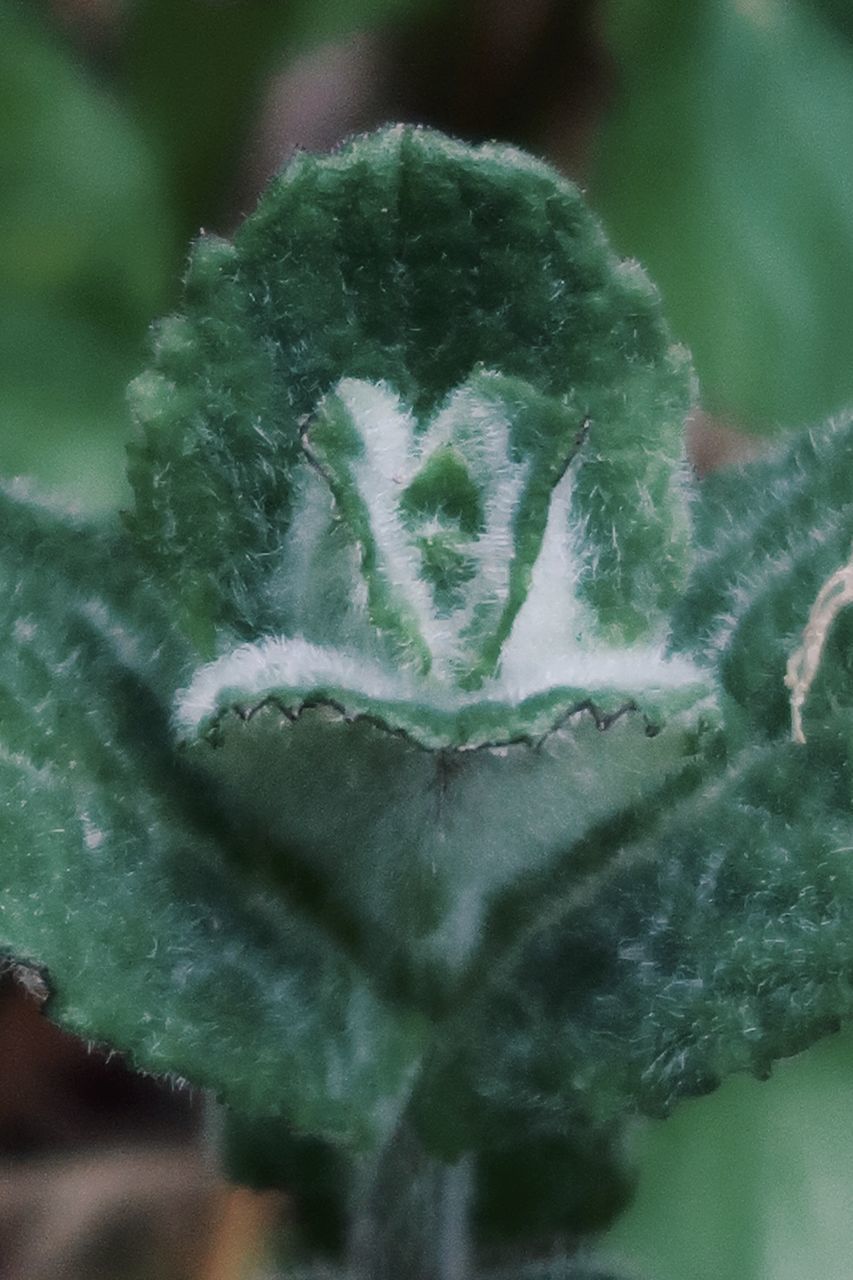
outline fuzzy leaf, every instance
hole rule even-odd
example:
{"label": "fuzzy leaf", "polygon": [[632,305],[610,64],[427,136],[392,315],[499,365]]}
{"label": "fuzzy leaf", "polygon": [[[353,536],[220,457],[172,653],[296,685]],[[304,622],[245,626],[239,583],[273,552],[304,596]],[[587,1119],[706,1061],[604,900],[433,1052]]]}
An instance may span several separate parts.
{"label": "fuzzy leaf", "polygon": [[658,823],[638,835],[626,830],[607,885],[599,880],[596,897],[568,892],[554,910],[534,915],[526,939],[512,934],[503,957],[495,956],[488,980],[459,1011],[429,1066],[415,1104],[421,1126],[448,1151],[484,1140],[498,1117],[514,1115],[521,1132],[571,1125],[574,1113],[587,1111],[607,1123],[634,1109],[665,1115],[680,1097],[710,1091],[733,1070],[766,1075],[775,1060],[799,1051],[853,1013],[853,873],[850,858],[850,793],[846,745],[831,733],[819,743],[746,749],[715,781],[661,810]]}
{"label": "fuzzy leaf", "polygon": [[488,903],[523,870],[561,860],[594,823],[648,800],[695,755],[709,688],[690,664],[664,661],[665,611],[687,572],[686,515],[679,474],[680,426],[692,392],[687,359],[668,343],[653,290],[638,268],[612,257],[574,187],[510,147],[466,147],[425,131],[398,126],[354,141],[329,158],[299,157],[276,182],[231,244],[207,239],[195,248],[187,283],[188,312],[161,327],[155,369],[138,380],[133,398],[146,435],[132,466],[137,502],[131,525],[144,552],[169,584],[191,641],[207,658],[177,702],[176,723],[192,764],[214,787],[225,823],[255,833],[256,859],[283,893],[299,882],[312,900],[331,904],[368,967],[435,1009],[443,1003],[477,948]]}
{"label": "fuzzy leaf", "polygon": [[[326,897],[347,915],[363,944],[365,963],[379,972],[413,970],[419,997],[435,1008],[481,943],[489,904],[521,875],[565,863],[571,868],[574,845],[597,823],[623,809],[653,801],[669,779],[696,758],[706,704],[706,687],[696,683],[670,693],[658,689],[644,715],[635,702],[612,697],[599,707],[585,691],[557,689],[519,706],[471,703],[459,711],[358,697],[330,686],[268,694],[254,707],[244,702],[223,711],[191,749],[190,760],[213,782],[225,819],[255,833],[256,859],[275,883],[285,884],[301,871],[318,878]],[[576,872],[586,882],[595,870],[583,860]],[[665,718],[648,719],[652,701]],[[604,865],[613,851],[603,845],[599,855]]]}
{"label": "fuzzy leaf", "polygon": [[[791,694],[785,683],[787,663],[801,641],[813,605],[824,584],[848,562],[853,544],[853,496],[849,479],[853,469],[853,419],[849,413],[801,434],[771,457],[709,480],[698,498],[697,524],[706,548],[675,616],[673,645],[719,665],[723,686],[751,729],[774,736],[788,734],[791,727]],[[832,712],[853,702],[852,612],[842,610],[828,632],[815,679],[804,710],[807,734],[831,722]],[[833,721],[842,729],[850,720],[842,718]]]}
{"label": "fuzzy leaf", "polygon": [[270,586],[287,573],[282,547],[292,508],[291,473],[301,456],[300,433],[343,377],[386,387],[423,423],[434,422],[451,395],[482,369],[528,384],[528,422],[534,403],[549,404],[566,433],[556,453],[565,464],[582,423],[589,425],[576,487],[587,522],[590,567],[578,585],[610,643],[658,632],[685,573],[686,528],[675,475],[681,452],[680,427],[692,393],[685,353],[670,347],[654,291],[640,269],[613,257],[576,190],[546,167],[506,146],[466,147],[423,130],[397,126],[349,143],[331,157],[299,156],[276,181],[231,244],[208,237],[196,244],[188,271],[185,315],[165,321],[157,340],[155,367],[136,382],[133,405],[145,435],[131,466],[137,501],[132,527],[150,559],[171,584],[188,630],[205,658],[231,642],[282,628],[281,610]]}
{"label": "fuzzy leaf", "polygon": [[[835,728],[807,750],[749,747],[727,773],[715,731],[712,662],[685,621],[676,641],[707,664],[665,656],[669,610],[688,573],[687,524],[679,472],[681,420],[691,394],[685,357],[669,345],[654,293],[641,271],[612,257],[574,189],[512,149],[468,147],[401,127],[354,141],[329,158],[300,157],[277,181],[231,244],[205,237],[189,263],[186,313],[160,325],[154,368],[137,380],[133,397],[144,438],[134,451],[132,537],[168,601],[169,620],[136,571],[128,542],[79,538],[98,608],[92,609],[62,532],[9,533],[8,717],[6,839],[10,850],[9,949],[57,970],[56,1004],[66,1022],[217,1085],[245,1110],[285,1112],[298,1130],[343,1141],[368,1140],[410,1104],[433,1151],[485,1146],[497,1126],[517,1153],[532,1133],[543,1149],[564,1151],[573,1124],[612,1123],[635,1104],[656,1112],[741,1065],[762,1069],[847,1009],[843,973],[846,899],[834,863],[849,803]],[[28,566],[35,556],[59,584],[42,607]],[[24,682],[31,645],[54,681]],[[804,786],[805,760],[826,765],[819,787]],[[33,725],[55,756],[33,761]],[[93,970],[93,954],[113,965],[109,989]],[[39,631],[16,628],[24,599]],[[33,842],[34,813],[52,824]],[[782,945],[768,923],[783,909]]]}
{"label": "fuzzy leaf", "polygon": [[157,692],[172,685],[183,658],[155,596],[139,587],[127,546],[3,494],[0,507],[0,950],[47,971],[51,1015],[70,1031],[129,1051],[136,1065],[152,1071],[176,1073],[213,1088],[244,1112],[286,1110],[297,1124],[344,1142],[370,1141],[388,1122],[420,1041],[417,1019],[385,1010],[330,939],[234,871],[233,858],[210,821],[206,792],[193,787],[170,751],[167,718]]}

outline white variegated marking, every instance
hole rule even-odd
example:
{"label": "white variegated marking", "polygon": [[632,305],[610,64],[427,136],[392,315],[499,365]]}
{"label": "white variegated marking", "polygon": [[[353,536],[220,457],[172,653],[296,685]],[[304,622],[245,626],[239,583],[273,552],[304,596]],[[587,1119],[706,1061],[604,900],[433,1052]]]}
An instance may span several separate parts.
{"label": "white variegated marking", "polygon": [[386,386],[355,379],[342,379],[335,392],[357,425],[364,448],[362,456],[353,468],[353,475],[361,497],[368,509],[380,572],[395,593],[406,600],[416,619],[421,635],[434,656],[440,655],[443,629],[435,615],[428,587],[419,575],[420,562],[413,550],[399,511],[399,498],[415,472],[415,421],[397,395]]}
{"label": "white variegated marking", "polygon": [[[344,378],[333,392],[351,418],[363,447],[362,455],[351,465],[350,473],[369,515],[379,574],[396,598],[406,603],[431,654],[436,675],[447,679],[470,659],[490,622],[496,625],[507,601],[514,551],[513,526],[529,473],[529,462],[513,460],[510,447],[511,427],[507,411],[496,397],[484,396],[478,386],[466,385],[455,391],[420,438],[412,415],[388,386]],[[476,562],[477,571],[464,594],[464,603],[450,613],[440,614],[435,608],[415,538],[431,531],[428,520],[413,535],[401,516],[399,499],[435,451],[444,446],[455,446],[482,494],[485,527],[481,535],[460,541],[459,550]],[[478,635],[470,635],[479,608],[489,612],[478,621]],[[298,576],[306,556],[297,552],[295,569]],[[488,384],[489,374],[479,374],[479,382]]]}
{"label": "white variegated marking", "polygon": [[[316,471],[306,465],[273,594],[291,634],[240,647],[201,669],[176,703],[178,731],[189,736],[227,706],[254,706],[276,692],[294,700],[324,690],[377,702],[411,704],[451,713],[479,704],[510,706],[555,690],[650,694],[703,684],[703,674],[686,658],[666,658],[663,643],[625,648],[603,647],[593,611],[580,592],[583,577],[593,571],[584,521],[574,510],[575,467],[570,465],[551,494],[546,525],[527,596],[503,645],[497,670],[476,689],[461,689],[460,672],[472,670],[484,641],[496,632],[507,604],[516,549],[515,521],[529,484],[531,461],[514,456],[512,406],[501,399],[500,375],[481,372],[452,394],[424,431],[389,386],[347,377],[330,394],[350,418],[362,448],[342,460],[324,456]],[[459,537],[454,546],[477,565],[457,608],[439,611],[423,569],[419,539],[449,530],[441,516],[427,514],[413,522],[400,507],[405,491],[436,451],[452,447],[480,493],[484,527],[476,534]],[[392,599],[408,611],[433,659],[429,675],[418,675],[375,638],[355,542],[348,540],[326,484],[339,464],[338,480],[354,486],[369,521],[376,570]]]}
{"label": "white variegated marking", "polygon": [[[437,656],[439,670],[448,676],[463,663],[473,646],[469,633],[478,607],[489,606],[491,619],[496,623],[508,599],[511,567],[514,553],[513,520],[522,498],[530,464],[512,460],[510,446],[510,423],[506,411],[493,399],[485,399],[476,387],[464,386],[455,391],[426,434],[420,449],[415,474],[435,450],[445,445],[456,446],[468,467],[472,480],[479,485],[484,504],[484,529],[480,536],[466,540],[459,548],[477,564],[476,573],[465,594],[465,603],[447,619],[443,644]],[[480,374],[481,382],[496,375]]]}
{"label": "white variegated marking", "polygon": [[582,602],[579,591],[580,582],[587,566],[583,551],[585,541],[583,524],[573,516],[574,470],[570,467],[553,491],[543,543],[532,572],[530,589],[502,651],[501,666],[502,680],[510,685],[526,680],[528,671],[553,664],[553,655],[570,653],[578,657],[589,647],[595,631],[595,618],[590,608]]}
{"label": "white variegated marking", "polygon": [[286,639],[272,638],[257,643],[239,646],[221,658],[200,668],[189,687],[178,695],[176,717],[178,728],[190,732],[221,708],[224,696],[229,695],[232,702],[252,704],[268,693],[278,690],[311,690],[320,687],[342,688],[380,700],[411,699],[415,691],[415,684],[401,672],[387,669],[350,653],[309,643],[300,637]]}

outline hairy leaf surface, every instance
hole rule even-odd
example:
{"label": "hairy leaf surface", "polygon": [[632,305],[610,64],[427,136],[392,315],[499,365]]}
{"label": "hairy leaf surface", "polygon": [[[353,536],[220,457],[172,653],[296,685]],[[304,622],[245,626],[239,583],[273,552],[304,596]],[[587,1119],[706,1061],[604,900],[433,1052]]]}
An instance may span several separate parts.
{"label": "hairy leaf surface", "polygon": [[369,1140],[388,1123],[419,1041],[417,1019],[383,1009],[332,942],[229,868],[206,792],[190,786],[169,747],[168,723],[157,690],[173,682],[182,659],[157,598],[134,582],[132,559],[124,542],[74,525],[7,493],[0,500],[0,948],[19,961],[45,968],[50,988],[49,1013],[68,1029],[129,1051],[138,1067],[180,1075],[215,1089],[240,1110],[287,1110],[296,1124],[345,1142]]}
{"label": "hairy leaf surface", "polygon": [[[707,1092],[734,1070],[766,1075],[775,1060],[799,1051],[853,1013],[853,872],[850,857],[850,792],[846,747],[831,733],[818,744],[749,748],[704,787],[668,807],[638,839],[627,831],[607,884],[598,883],[595,897],[569,892],[532,919],[527,937],[513,937],[436,1051],[426,1071],[415,1107],[425,1129],[447,1145],[475,1143],[502,1117],[514,1117],[521,1133],[565,1124],[570,1132],[575,1111],[591,1110],[603,1122],[638,1107],[649,1114],[666,1114],[680,1097]],[[463,1114],[472,1128],[458,1125]]]}
{"label": "hairy leaf surface", "polygon": [[[197,242],[189,265],[184,315],[167,320],[160,330],[154,367],[136,383],[133,404],[145,436],[130,471],[137,498],[133,527],[149,557],[171,583],[204,657],[213,656],[216,630],[244,639],[282,624],[266,586],[275,577],[291,507],[291,472],[301,455],[300,436],[325,396],[345,378],[385,384],[426,422],[480,369],[524,381],[540,396],[559,400],[569,456],[571,440],[587,421],[589,437],[576,485],[586,496],[590,540],[600,553],[580,588],[613,636],[644,634],[673,600],[683,578],[686,530],[674,476],[681,454],[680,428],[692,391],[686,355],[670,345],[656,294],[640,268],[613,256],[576,190],[538,162],[507,146],[466,147],[427,131],[400,126],[352,141],[330,157],[298,156],[273,184],[231,244],[209,237]],[[628,521],[622,491],[630,492]]]}
{"label": "hairy leaf surface", "polygon": [[[790,690],[785,685],[786,663],[801,642],[813,605],[823,585],[850,560],[853,543],[853,420],[848,412],[803,433],[768,458],[710,479],[697,499],[697,525],[704,547],[686,594],[675,612],[673,645],[719,665],[722,685],[753,730],[776,737],[791,732]],[[829,624],[817,671],[804,710],[807,735],[826,724],[848,733],[849,719],[833,717],[833,711],[853,702],[852,611],[841,609]]]}
{"label": "hairy leaf surface", "polygon": [[[785,744],[785,662],[822,583],[849,554],[849,419],[795,442],[788,455],[710,485],[696,513],[700,560],[691,581],[679,427],[692,395],[686,357],[671,345],[646,276],[610,253],[575,189],[537,162],[503,146],[472,148],[402,126],[351,142],[329,157],[299,156],[230,243],[205,236],[190,257],[184,312],[158,327],[154,365],[132,391],[142,437],[133,454],[131,536],[74,528],[7,494],[0,515],[0,771],[2,775],[0,941],[17,958],[47,966],[56,1014],[68,1026],[131,1050],[139,1063],[213,1085],[244,1112],[284,1115],[302,1137],[368,1143],[408,1114],[433,1152],[487,1151],[481,1178],[547,1151],[562,1161],[581,1130],[587,1156],[633,1108],[659,1113],[739,1068],[761,1072],[851,1012],[847,655],[839,622],[809,705],[807,747]],[[723,741],[715,689],[718,673],[727,701]]]}

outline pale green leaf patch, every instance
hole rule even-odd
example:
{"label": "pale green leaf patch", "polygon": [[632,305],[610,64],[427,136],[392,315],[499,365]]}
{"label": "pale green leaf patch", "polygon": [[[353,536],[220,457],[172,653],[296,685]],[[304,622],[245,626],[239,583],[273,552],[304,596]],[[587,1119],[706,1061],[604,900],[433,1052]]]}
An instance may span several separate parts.
{"label": "pale green leaf patch", "polygon": [[[281,694],[223,710],[205,735],[187,744],[186,760],[210,780],[224,814],[243,831],[252,861],[273,882],[285,887],[309,874],[339,911],[346,911],[359,938],[364,964],[383,975],[410,974],[418,999],[440,1003],[459,980],[483,941],[488,912],[498,897],[521,876],[563,864],[570,879],[574,846],[597,824],[637,805],[653,804],[658,792],[702,753],[707,730],[714,720],[713,706],[695,684],[677,691],[670,706],[659,694],[657,710],[667,709],[667,719],[652,722],[633,700],[597,704],[588,694],[560,689],[517,706],[482,703],[444,713],[429,704],[384,702],[328,686],[286,701]],[[601,847],[602,863],[618,853],[618,846]]]}

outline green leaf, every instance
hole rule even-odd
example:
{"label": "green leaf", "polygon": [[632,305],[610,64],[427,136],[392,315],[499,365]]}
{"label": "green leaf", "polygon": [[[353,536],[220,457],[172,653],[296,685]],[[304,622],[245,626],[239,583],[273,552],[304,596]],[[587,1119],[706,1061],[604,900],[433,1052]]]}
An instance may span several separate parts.
{"label": "green leaf", "polygon": [[[403,1107],[427,1036],[421,1009],[437,1013],[455,993],[492,907],[522,873],[564,867],[575,843],[616,811],[650,810],[665,780],[696,760],[707,688],[690,664],[662,659],[665,609],[685,575],[685,516],[676,471],[691,380],[683,353],[670,348],[653,290],[639,271],[612,258],[574,190],[536,162],[504,147],[473,150],[418,130],[389,129],[325,159],[299,158],[232,244],[206,237],[195,249],[187,277],[187,315],[163,321],[156,338],[156,368],[137,381],[133,396],[147,436],[136,452],[134,533],[174,605],[143,579],[133,546],[120,535],[85,531],[7,497],[2,532],[3,829],[2,942],[10,954],[48,969],[54,1014],[71,1029],[118,1044],[148,1069],[180,1071],[219,1090],[243,1111],[285,1113],[297,1129],[344,1143],[377,1139]],[[392,549],[377,514],[376,475],[362,476],[358,459],[373,429],[358,400],[380,405],[376,428],[402,464],[395,508],[415,570],[397,584],[388,568]],[[398,603],[379,618],[371,575],[407,602],[416,582],[431,593],[424,637],[434,672],[398,661],[383,639]],[[167,705],[190,676],[197,651],[208,657],[177,704],[188,751],[171,748]],[[590,881],[612,852],[565,871]],[[510,225],[530,252],[521,266],[506,245]],[[549,591],[573,620],[548,623]],[[583,470],[566,472],[582,437]],[[442,667],[438,618],[450,633]],[[452,576],[467,556],[475,571]]]}
{"label": "green leaf", "polygon": [[[213,785],[226,821],[255,836],[253,861],[279,886],[307,874],[322,887],[322,900],[345,914],[359,939],[364,962],[376,972],[409,975],[405,985],[432,1008],[443,1003],[480,945],[490,903],[519,877],[560,864],[571,869],[575,843],[597,823],[626,807],[653,802],[668,779],[694,760],[707,706],[705,686],[694,684],[669,694],[657,689],[657,706],[666,716],[651,723],[633,702],[610,702],[611,715],[604,715],[586,693],[551,689],[548,705],[516,707],[470,704],[465,715],[406,703],[391,705],[364,698],[318,686],[296,698],[284,691],[224,711],[192,748],[189,759]],[[467,741],[452,736],[460,725],[479,735]],[[595,871],[582,860],[576,874],[584,880]],[[605,865],[611,853],[605,845],[600,858]],[[515,737],[506,733],[506,724],[518,726]],[[496,732],[483,741],[484,724]]]}
{"label": "green leaf", "polygon": [[[0,936],[11,954],[48,967],[55,1011],[66,1025],[129,1049],[143,1066],[183,1071],[257,1115],[284,1114],[297,1132],[344,1144],[377,1142],[414,1121],[429,1158],[480,1150],[481,1225],[511,1164],[609,1165],[614,1127],[636,1107],[658,1114],[741,1068],[760,1073],[852,1013],[849,730],[837,669],[806,747],[780,743],[769,688],[787,640],[777,601],[800,598],[800,558],[813,570],[845,526],[849,421],[795,443],[789,457],[709,490],[697,521],[703,552],[666,658],[667,616],[689,569],[677,439],[691,384],[683,354],[671,348],[649,282],[610,254],[575,191],[538,163],[502,147],[469,148],[402,127],[353,142],[328,159],[298,158],[231,244],[205,237],[189,263],[186,313],[160,325],[154,367],[133,390],[144,437],[134,452],[132,539],[71,529],[8,498],[0,514],[2,749]],[[749,507],[772,608],[754,629],[736,501]],[[721,650],[730,731],[724,751],[716,725],[713,667]],[[549,1202],[537,1224],[572,1223]]]}
{"label": "green leaf", "polygon": [[347,379],[322,400],[305,442],[309,458],[329,483],[337,509],[359,547],[372,625],[393,633],[403,655],[410,649],[421,670],[441,673],[470,688],[495,672],[502,648],[527,597],[533,567],[544,540],[553,491],[583,439],[583,427],[571,421],[571,408],[559,400],[543,396],[522,381],[480,371],[454,392],[432,421],[420,428],[388,387]]}
{"label": "green leaf", "polygon": [[853,81],[851,53],[804,5],[774,1],[699,0],[692,4],[610,0],[607,33],[619,66],[618,94],[601,140],[592,193],[619,250],[637,255],[659,283],[674,331],[692,349],[706,407],[759,430],[800,425],[839,410],[853,395],[850,355],[853,333],[848,301],[853,285],[853,213],[847,180],[849,141],[853,128]]}
{"label": "green leaf", "polygon": [[177,699],[175,720],[189,763],[218,798],[220,820],[252,846],[251,863],[277,895],[298,897],[357,957],[383,989],[436,1015],[453,1002],[482,943],[490,909],[522,877],[562,867],[588,884],[614,852],[607,843],[573,867],[573,849],[608,819],[654,805],[663,789],[696,761],[712,711],[706,679],[689,664],[662,658],[667,608],[687,573],[686,518],[678,464],[692,381],[684,353],[670,346],[653,290],[637,267],[614,259],[575,189],[538,163],[504,146],[469,148],[418,128],[396,127],[354,141],[329,157],[300,156],[275,183],[231,244],[209,238],[196,245],[187,281],[187,313],[166,322],[158,335],[155,368],[136,382],[133,399],[145,436],[135,452],[133,534],[178,603],[183,628],[207,661]]}
{"label": "green leaf", "polygon": [[2,0],[0,7],[0,110],[5,121],[0,140],[0,243],[4,244],[0,273],[0,471],[37,473],[44,483],[76,488],[76,501],[100,508],[114,504],[122,484],[125,384],[139,361],[149,316],[165,303],[167,274],[173,252],[172,227],[159,174],[142,135],[108,94],[96,87],[24,7]]}
{"label": "green leaf", "polygon": [[140,587],[128,546],[4,495],[0,507],[0,695],[2,706],[0,753],[0,949],[47,972],[51,1016],[74,1033],[120,1047],[143,1069],[182,1075],[214,1089],[245,1113],[287,1111],[296,1125],[345,1143],[372,1142],[390,1122],[424,1035],[417,1019],[382,1007],[349,960],[319,931],[234,869],[235,850],[226,848],[211,818],[211,798],[189,780],[170,750],[167,718],[158,691],[173,685],[183,660],[156,597]]}
{"label": "green leaf", "polygon": [[[613,258],[576,190],[544,166],[506,147],[469,148],[425,131],[397,126],[354,141],[330,157],[299,156],[272,186],[230,245],[207,237],[197,244],[189,267],[185,316],[165,322],[158,340],[154,368],[137,382],[133,402],[145,435],[131,467],[137,500],[132,529],[185,610],[185,624],[206,658],[231,643],[282,628],[283,545],[292,507],[291,474],[301,456],[300,433],[318,412],[329,414],[341,378],[387,387],[422,425],[437,424],[452,395],[485,370],[529,386],[511,432],[529,433],[547,404],[550,418],[534,488],[570,453],[584,423],[588,434],[574,488],[586,525],[588,561],[578,586],[610,644],[663,631],[665,614],[684,580],[686,529],[676,475],[682,447],[680,429],[692,393],[685,353],[670,347],[653,288],[636,266]],[[521,562],[529,566],[543,517],[542,494],[537,518],[515,535],[529,545]],[[428,550],[445,565],[453,548],[444,543]],[[516,604],[504,608],[504,628]]]}
{"label": "green leaf", "polygon": [[[770,457],[711,479],[704,485],[697,503],[697,525],[706,547],[675,615],[673,645],[719,665],[723,687],[749,728],[773,737],[791,731],[791,693],[785,683],[787,663],[802,641],[812,607],[826,581],[847,564],[853,542],[853,497],[849,481],[853,459],[853,419],[849,413],[803,433]],[[807,736],[833,724],[842,732],[850,731],[849,709],[853,696],[850,610],[840,612],[828,633],[804,711]],[[843,708],[847,715],[832,717]]]}
{"label": "green leaf", "polygon": [[414,1105],[419,1125],[448,1151],[483,1140],[499,1116],[514,1114],[522,1132],[563,1121],[569,1131],[577,1111],[604,1124],[635,1110],[665,1115],[679,1098],[711,1091],[732,1071],[749,1071],[764,1077],[775,1060],[797,1052],[853,1014],[853,875],[850,858],[850,792],[846,745],[830,735],[820,743],[747,749],[715,779],[680,800],[661,803],[657,822],[622,832],[618,854],[590,893],[583,888],[538,900],[527,934],[510,933],[504,954],[496,954],[483,984],[447,1025],[419,1086]]}

